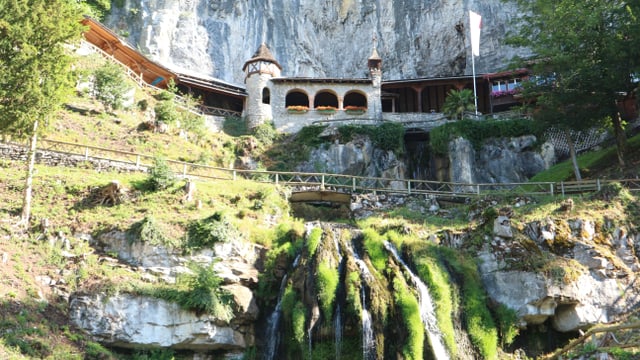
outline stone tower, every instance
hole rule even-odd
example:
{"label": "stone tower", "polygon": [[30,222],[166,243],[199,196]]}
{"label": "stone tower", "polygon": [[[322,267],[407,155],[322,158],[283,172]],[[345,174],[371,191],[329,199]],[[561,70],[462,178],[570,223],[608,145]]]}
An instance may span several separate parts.
{"label": "stone tower", "polygon": [[248,95],[246,99],[243,114],[247,122],[248,127],[251,129],[267,121],[272,119],[271,100],[271,93],[272,89],[269,87],[270,79],[276,77],[280,76],[282,67],[274,58],[271,52],[266,45],[262,43],[251,59],[247,60],[242,68],[245,73],[245,78],[246,90]]}
{"label": "stone tower", "polygon": [[371,94],[371,98],[369,106],[371,108],[369,113],[375,114],[374,117],[381,117],[382,115],[381,91],[382,73],[382,60],[377,51],[376,46],[377,39],[374,36],[373,43],[373,48],[371,56],[368,59],[368,63],[369,75],[372,81],[373,93]]}

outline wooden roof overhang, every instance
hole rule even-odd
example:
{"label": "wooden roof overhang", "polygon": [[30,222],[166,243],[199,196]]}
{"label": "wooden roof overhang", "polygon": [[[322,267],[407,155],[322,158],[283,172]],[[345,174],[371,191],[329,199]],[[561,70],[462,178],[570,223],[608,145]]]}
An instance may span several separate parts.
{"label": "wooden roof overhang", "polygon": [[177,73],[177,81],[178,83],[187,87],[197,88],[210,93],[215,93],[236,98],[243,99],[247,97],[247,94],[245,88],[214,79],[210,78],[205,78],[182,73]]}
{"label": "wooden roof overhang", "polygon": [[[415,87],[440,86],[445,85],[462,86],[473,83],[473,76],[467,76],[440,77],[430,78],[421,78],[401,80],[394,80],[382,81],[381,86],[383,90],[386,89],[400,88]],[[476,75],[476,81],[483,78],[481,75]]]}
{"label": "wooden roof overhang", "polygon": [[116,34],[98,21],[90,17],[85,16],[81,23],[89,28],[84,34],[85,39],[92,44],[101,49],[140,76],[145,83],[161,88],[166,88],[169,80],[178,77],[172,71],[154,62],[135,49],[132,45],[122,39]]}
{"label": "wooden roof overhang", "polygon": [[518,69],[499,72],[493,73],[484,74],[483,77],[488,80],[492,80],[497,79],[497,80],[504,79],[510,79],[516,77],[524,77],[529,75],[530,71],[527,69],[521,68],[523,69]]}

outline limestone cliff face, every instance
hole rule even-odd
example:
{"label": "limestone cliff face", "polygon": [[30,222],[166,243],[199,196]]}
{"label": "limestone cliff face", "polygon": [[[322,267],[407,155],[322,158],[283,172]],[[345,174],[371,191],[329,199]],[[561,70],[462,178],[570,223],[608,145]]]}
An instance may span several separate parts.
{"label": "limestone cliff face", "polygon": [[509,22],[518,12],[514,5],[497,0],[484,1],[470,0],[407,0],[403,1],[373,0],[360,1],[348,0],[226,0],[216,1],[194,0],[126,0],[122,8],[115,7],[105,22],[119,34],[127,35],[130,42],[153,59],[169,67],[200,73],[238,84],[243,82],[242,64],[249,59],[261,42],[267,43],[278,61],[283,65],[283,76],[336,77],[366,77],[366,62],[372,50],[374,35],[377,39],[378,51],[383,60],[383,76],[384,80],[471,74],[471,64],[468,22],[468,9],[482,14],[481,56],[476,59],[476,72],[482,73],[500,70],[517,51],[504,45],[504,38]]}

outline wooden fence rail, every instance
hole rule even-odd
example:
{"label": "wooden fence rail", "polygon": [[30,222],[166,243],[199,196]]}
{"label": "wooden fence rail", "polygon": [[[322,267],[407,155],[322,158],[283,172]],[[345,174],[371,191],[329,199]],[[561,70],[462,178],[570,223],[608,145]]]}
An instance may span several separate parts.
{"label": "wooden fence rail", "polygon": [[[640,179],[602,180],[588,180],[577,182],[539,182],[517,183],[483,183],[475,184],[431,181],[423,180],[368,177],[338,174],[293,172],[284,172],[232,169],[204,165],[168,159],[167,162],[173,172],[181,177],[195,177],[205,179],[232,180],[243,178],[261,182],[306,189],[330,190],[353,193],[372,192],[406,194],[422,194],[442,198],[466,198],[494,194],[530,196],[535,195],[553,195],[564,196],[571,194],[595,192],[601,190],[607,183],[618,182],[631,191],[640,191]],[[68,155],[83,156],[87,160],[105,160],[134,166],[144,172],[153,165],[154,157],[149,155],[47,139],[39,140],[40,147],[39,151],[50,151]]]}

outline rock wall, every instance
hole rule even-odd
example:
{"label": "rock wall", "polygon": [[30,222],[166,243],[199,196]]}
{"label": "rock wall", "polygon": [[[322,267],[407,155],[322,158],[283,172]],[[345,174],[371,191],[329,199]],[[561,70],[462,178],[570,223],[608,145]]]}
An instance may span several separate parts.
{"label": "rock wall", "polygon": [[539,149],[535,146],[536,138],[530,135],[513,138],[488,139],[480,150],[476,151],[468,140],[461,138],[454,139],[449,145],[449,159],[450,166],[449,170],[451,182],[474,183],[512,183],[525,182],[534,175],[548,168],[556,162],[554,147],[549,143],[545,143]]}
{"label": "rock wall", "polygon": [[318,77],[367,77],[366,62],[372,51],[373,37],[377,37],[377,49],[383,61],[383,80],[472,74],[468,24],[468,9],[482,14],[481,56],[475,59],[476,73],[500,71],[514,54],[527,55],[526,51],[513,49],[504,44],[504,36],[509,28],[509,21],[519,14],[514,4],[497,0],[486,1],[470,0],[409,0],[405,1],[301,0],[290,1],[272,0],[211,1],[199,0],[126,0],[122,8],[115,7],[104,22],[118,33],[126,36],[135,47],[166,66],[209,75],[232,83],[243,84],[242,66],[263,41],[268,44],[276,59],[283,65],[283,76]]}

